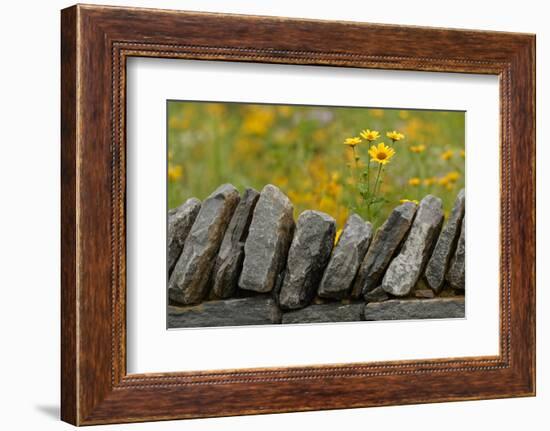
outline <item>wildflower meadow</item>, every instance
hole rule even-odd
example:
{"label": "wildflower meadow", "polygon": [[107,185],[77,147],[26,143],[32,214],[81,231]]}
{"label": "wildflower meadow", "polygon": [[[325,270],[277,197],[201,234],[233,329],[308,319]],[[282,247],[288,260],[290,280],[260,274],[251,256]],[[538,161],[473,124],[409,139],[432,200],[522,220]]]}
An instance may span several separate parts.
{"label": "wildflower meadow", "polygon": [[295,204],[295,217],[308,208],[328,213],[336,219],[338,229],[342,228],[349,214],[355,212],[376,226],[380,225],[396,205],[405,200],[418,201],[429,193],[441,197],[446,215],[451,210],[457,192],[465,185],[465,112],[395,109],[274,105],[169,101],[167,117],[168,153],[168,207],[174,208],[190,197],[205,198],[222,183],[231,183],[241,190],[250,187],[260,190],[268,183],[278,186]]}

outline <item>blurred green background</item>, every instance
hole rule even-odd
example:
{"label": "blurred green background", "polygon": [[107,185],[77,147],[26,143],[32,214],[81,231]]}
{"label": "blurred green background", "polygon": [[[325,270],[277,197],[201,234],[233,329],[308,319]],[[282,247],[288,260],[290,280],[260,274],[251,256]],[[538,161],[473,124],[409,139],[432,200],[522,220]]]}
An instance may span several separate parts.
{"label": "blurred green background", "polygon": [[[419,200],[429,193],[442,198],[446,215],[450,211],[458,190],[464,186],[465,112],[277,105],[168,101],[168,208],[176,207],[190,197],[205,198],[222,183],[230,182],[241,191],[250,186],[260,191],[268,183],[275,184],[289,196],[295,205],[295,217],[308,208],[326,212],[335,218],[340,230],[350,212],[355,211],[367,218],[366,212],[361,208],[352,149],[343,143],[346,138],[358,136],[363,129],[373,129],[380,132],[380,138],[376,140],[394,148],[396,154],[384,168],[379,194],[383,199],[370,214],[370,221],[378,227],[402,199]],[[356,146],[359,169],[363,169],[370,159],[367,152],[371,144],[364,140]],[[394,130],[404,134],[404,140],[394,142],[386,137],[386,132]],[[371,169],[377,169],[377,164],[371,161]]]}

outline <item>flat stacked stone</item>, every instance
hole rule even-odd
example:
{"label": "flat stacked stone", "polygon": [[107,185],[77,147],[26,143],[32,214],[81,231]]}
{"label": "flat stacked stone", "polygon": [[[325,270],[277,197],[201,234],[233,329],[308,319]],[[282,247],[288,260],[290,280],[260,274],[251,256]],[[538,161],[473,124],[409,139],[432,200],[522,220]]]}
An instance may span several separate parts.
{"label": "flat stacked stone", "polygon": [[252,325],[277,324],[281,322],[281,313],[275,302],[272,298],[264,296],[256,296],[247,298],[219,300],[205,302],[199,305],[182,307],[172,306],[168,306],[168,328],[205,327],[232,326]]}
{"label": "flat stacked stone", "polygon": [[235,210],[226,231],[219,250],[214,267],[213,274],[213,282],[212,293],[214,297],[221,298],[227,298],[233,296],[237,289],[238,280],[244,258],[244,244],[248,234],[249,228],[252,218],[253,212],[260,195],[255,189],[247,188],[242,195],[240,201]]}
{"label": "flat stacked stone", "polygon": [[363,310],[364,304],[360,303],[356,304],[326,303],[328,304],[311,305],[303,309],[283,313],[282,318],[282,324],[311,323],[346,322],[360,321],[363,320]]}
{"label": "flat stacked stone", "polygon": [[195,198],[190,198],[177,208],[170,210],[168,214],[167,245],[167,263],[169,276],[171,274],[183,249],[184,244],[199,211],[201,206],[201,201]]}
{"label": "flat stacked stone", "polygon": [[441,199],[428,194],[420,203],[414,220],[407,237],[399,253],[391,262],[382,280],[382,287],[388,293],[395,296],[404,296],[409,295],[420,277],[431,254],[434,244],[441,229],[443,218],[442,204]]}
{"label": "flat stacked stone", "polygon": [[372,302],[367,304],[364,309],[364,319],[368,321],[389,320],[426,319],[457,318],[465,318],[465,307],[464,296],[461,297],[440,298],[428,299],[394,299],[383,302]]}
{"label": "flat stacked stone", "polygon": [[185,305],[198,303],[204,299],[207,293],[211,274],[215,260],[217,254],[227,227],[240,198],[237,189],[229,184],[224,184],[214,191],[203,203],[185,242],[182,252],[176,264],[169,281],[169,300]]}
{"label": "flat stacked stone", "polygon": [[424,276],[429,286],[435,293],[439,293],[443,287],[448,266],[457,244],[461,229],[461,225],[465,211],[465,193],[463,188],[459,193],[456,199],[452,210],[448,220],[442,230],[426,268]]}
{"label": "flat stacked stone", "polygon": [[328,264],[324,272],[318,291],[318,295],[324,298],[341,299],[349,295],[352,284],[361,263],[369,246],[372,236],[372,225],[364,221],[358,214],[352,214],[348,219],[345,225],[338,241],[333,251]]}
{"label": "flat stacked stone", "polygon": [[302,308],[309,304],[314,296],[331,253],[334,242],[336,221],[331,216],[318,211],[306,210],[299,216],[296,226],[296,230],[289,250],[285,274],[279,297],[279,303],[282,309],[295,309]]}
{"label": "flat stacked stone", "polygon": [[368,293],[380,285],[383,276],[392,258],[395,254],[402,243],[413,221],[417,208],[415,204],[411,202],[406,202],[395,208],[383,224],[377,231],[359,269],[353,285],[352,293],[352,297],[357,298]]}
{"label": "flat stacked stone", "polygon": [[450,285],[454,289],[461,290],[465,290],[465,219],[463,219],[461,229],[460,235],[455,253],[450,263],[449,270],[446,276],[446,278]]}
{"label": "flat stacked stone", "polygon": [[264,187],[254,210],[253,215],[244,249],[245,256],[238,284],[240,288],[257,292],[270,292],[274,288],[279,274],[285,265],[295,226],[293,218],[293,206],[289,199],[276,186],[268,184]]}

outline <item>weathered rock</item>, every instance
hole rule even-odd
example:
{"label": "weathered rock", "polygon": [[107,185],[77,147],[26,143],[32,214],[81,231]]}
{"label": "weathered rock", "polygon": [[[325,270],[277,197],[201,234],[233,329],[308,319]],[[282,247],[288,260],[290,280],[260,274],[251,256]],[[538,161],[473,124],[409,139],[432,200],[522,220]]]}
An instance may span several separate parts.
{"label": "weathered rock", "polygon": [[465,290],[465,217],[462,222],[460,235],[455,253],[450,263],[449,270],[447,273],[446,278],[452,288],[460,290]]}
{"label": "weathered rock", "polygon": [[294,236],[289,250],[284,278],[279,297],[279,303],[282,309],[296,309],[301,308],[309,304],[314,296],[330,256],[334,242],[336,221],[330,216],[318,211],[307,210],[300,215],[297,222]]}
{"label": "weathered rock", "polygon": [[431,195],[427,195],[420,203],[415,218],[408,235],[399,254],[392,260],[383,278],[382,286],[385,291],[396,296],[404,296],[409,294],[417,282],[424,269],[426,263],[431,254],[435,241],[440,230],[443,219],[442,204],[440,199]]}
{"label": "weathered rock", "polygon": [[465,193],[463,188],[459,193],[456,199],[452,210],[448,220],[443,228],[435,246],[432,254],[427,264],[424,276],[429,286],[436,294],[442,290],[449,262],[455,250],[460,234],[461,223],[465,212]]}
{"label": "weathered rock", "polygon": [[169,276],[171,274],[182,251],[184,243],[189,233],[201,206],[201,201],[195,198],[190,198],[178,207],[173,209],[168,213],[167,246],[167,263]]}
{"label": "weathered rock", "polygon": [[410,227],[418,206],[411,202],[406,202],[395,208],[385,222],[377,231],[359,269],[353,285],[352,293],[352,297],[356,298],[369,292],[379,286],[385,271],[398,249]]}
{"label": "weathered rock", "polygon": [[328,304],[312,305],[299,310],[288,312],[283,314],[282,319],[282,324],[311,323],[338,322],[346,322],[359,321],[363,320],[362,315],[364,304],[360,303],[343,305],[339,303],[326,303]]}
{"label": "weathered rock", "polygon": [[272,298],[263,296],[256,296],[246,298],[211,301],[205,302],[199,305],[182,307],[168,306],[168,328],[210,327],[225,326],[257,325],[270,324],[277,324],[281,322],[281,314],[275,302]]}
{"label": "weathered rock", "polygon": [[255,189],[247,188],[241,197],[240,201],[235,210],[226,231],[219,250],[214,267],[212,292],[215,297],[222,298],[227,298],[235,294],[244,256],[244,243],[247,237],[254,209],[259,197],[259,193]]}
{"label": "weathered rock", "polygon": [[453,298],[415,299],[395,299],[383,302],[372,302],[367,304],[364,309],[364,319],[369,321],[384,320],[430,319],[453,318],[465,318],[465,312],[464,297],[455,297]]}
{"label": "weathered rock", "polygon": [[370,302],[380,302],[385,301],[390,299],[389,295],[387,294],[381,286],[379,286],[365,293],[364,296],[365,302],[369,303]]}
{"label": "weathered rock", "polygon": [[372,226],[369,222],[365,222],[358,214],[352,214],[348,219],[344,227],[341,235],[332,253],[331,257],[320,284],[318,292],[319,296],[326,298],[341,299],[349,294],[354,279],[361,263],[369,246],[372,236]]}
{"label": "weathered rock", "polygon": [[278,275],[285,265],[294,229],[293,206],[289,199],[276,187],[269,184],[264,187],[254,210],[248,237],[245,243],[245,255],[242,270],[238,285],[243,289],[259,292],[269,292],[274,288]]}
{"label": "weathered rock", "polygon": [[238,287],[238,280],[244,258],[244,243],[241,242],[235,245],[230,254],[228,254],[221,264],[215,268],[212,274],[212,290],[210,294],[210,299],[225,299],[230,297],[234,297],[237,293]]}
{"label": "weathered rock", "polygon": [[183,249],[170,278],[169,285],[169,298],[175,302],[188,305],[198,303],[206,296],[213,266],[224,234],[233,213],[239,201],[239,194],[236,188],[229,184],[221,186],[204,201],[186,240]]}
{"label": "weathered rock", "polygon": [[433,290],[431,289],[418,289],[414,291],[414,296],[417,298],[421,298],[425,299],[434,298],[435,294]]}

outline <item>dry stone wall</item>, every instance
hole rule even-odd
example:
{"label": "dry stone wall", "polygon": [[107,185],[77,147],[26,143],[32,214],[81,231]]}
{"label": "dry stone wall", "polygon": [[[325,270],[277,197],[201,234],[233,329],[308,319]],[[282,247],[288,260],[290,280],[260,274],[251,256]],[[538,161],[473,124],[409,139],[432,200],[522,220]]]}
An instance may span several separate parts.
{"label": "dry stone wall", "polygon": [[464,317],[465,236],[464,228],[465,200],[464,189],[459,192],[448,220],[444,223],[442,203],[439,198],[428,194],[418,205],[408,201],[396,207],[377,231],[357,214],[350,215],[336,244],[334,240],[336,227],[334,219],[330,215],[317,211],[304,211],[294,222],[292,201],[274,185],[266,185],[260,193],[248,188],[240,197],[236,188],[225,183],[202,202],[193,197],[168,213],[168,297],[168,326],[172,328],[356,321],[444,318]]}

